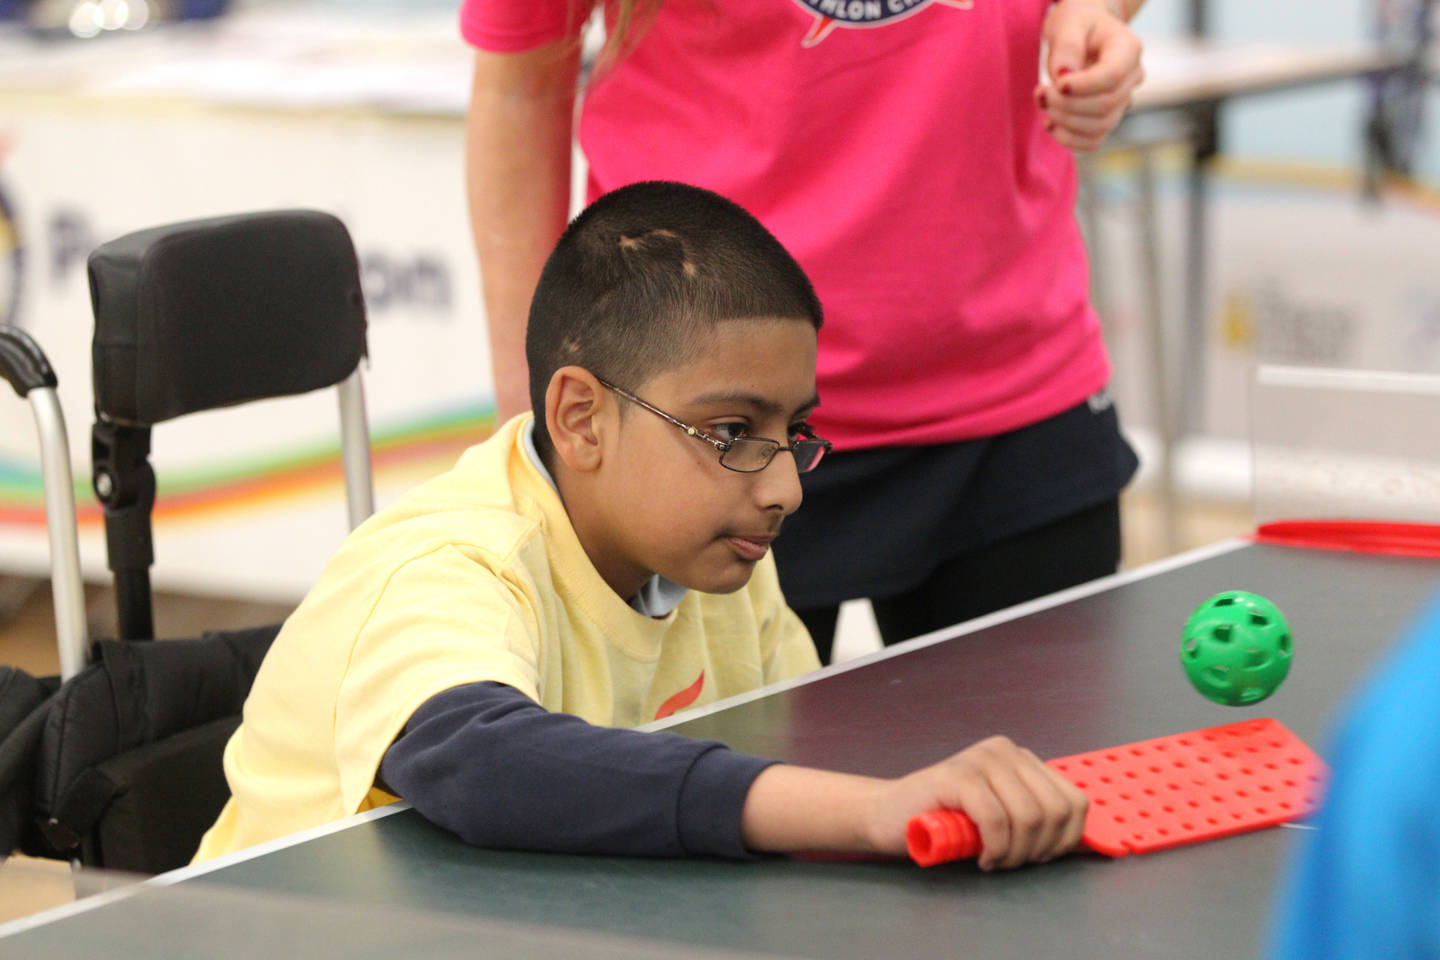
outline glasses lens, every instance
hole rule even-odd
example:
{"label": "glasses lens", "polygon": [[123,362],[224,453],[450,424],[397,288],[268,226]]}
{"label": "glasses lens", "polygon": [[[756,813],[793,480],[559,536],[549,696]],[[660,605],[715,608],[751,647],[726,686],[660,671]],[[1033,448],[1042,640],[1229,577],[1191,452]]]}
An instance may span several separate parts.
{"label": "glasses lens", "polygon": [[814,469],[824,456],[826,449],[825,441],[817,439],[807,439],[796,442],[792,448],[798,472],[805,473]]}
{"label": "glasses lens", "polygon": [[730,442],[730,447],[721,457],[721,464],[730,469],[741,472],[752,472],[764,469],[769,463],[779,448],[779,444],[775,441],[763,438],[740,438]]}

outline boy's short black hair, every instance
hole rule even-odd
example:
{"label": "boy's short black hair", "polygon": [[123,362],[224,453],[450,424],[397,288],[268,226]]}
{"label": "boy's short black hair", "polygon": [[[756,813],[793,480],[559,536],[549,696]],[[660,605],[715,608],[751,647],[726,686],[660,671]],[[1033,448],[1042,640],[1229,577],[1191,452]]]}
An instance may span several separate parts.
{"label": "boy's short black hair", "polygon": [[537,448],[548,461],[551,446],[545,423],[545,393],[554,371],[566,365],[577,365],[623,387],[637,389],[655,374],[690,361],[702,350],[709,331],[720,321],[753,318],[792,318],[821,327],[823,310],[809,280],[796,261],[756,218],[734,202],[707,190],[678,183],[651,181],[625,186],[599,198],[571,222],[545,264],[532,301],[527,328],[526,349]]}

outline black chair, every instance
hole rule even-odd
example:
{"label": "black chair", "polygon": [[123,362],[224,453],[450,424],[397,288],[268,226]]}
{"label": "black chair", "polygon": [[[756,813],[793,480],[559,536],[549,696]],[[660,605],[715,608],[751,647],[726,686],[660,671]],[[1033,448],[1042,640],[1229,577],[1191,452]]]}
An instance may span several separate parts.
{"label": "black chair", "polygon": [[181,415],[336,385],[340,393],[342,444],[351,527],[373,510],[368,437],[359,369],[366,350],[366,321],[355,250],[342,223],[329,215],[308,211],[285,211],[190,221],[131,234],[97,248],[88,261],[95,329],[92,355],[96,419],[92,433],[93,487],[104,508],[108,562],[115,580],[119,640],[87,642],[73,508],[63,421],[53,400],[55,378],[37,345],[16,328],[0,328],[0,372],[35,407],[41,438],[63,684],[0,672],[0,692],[10,683],[30,709],[0,714],[0,837],[0,857],[12,850],[111,869],[155,873],[185,864],[228,796],[220,758],[277,625],[154,642],[150,581],[155,475],[148,461],[151,427]]}

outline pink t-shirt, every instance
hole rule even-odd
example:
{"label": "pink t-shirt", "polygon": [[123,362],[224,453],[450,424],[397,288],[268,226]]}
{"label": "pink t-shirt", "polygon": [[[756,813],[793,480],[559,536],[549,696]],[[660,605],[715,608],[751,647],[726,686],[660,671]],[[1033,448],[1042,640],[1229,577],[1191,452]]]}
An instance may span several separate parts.
{"label": "pink t-shirt", "polygon": [[[587,91],[578,135],[590,165],[590,197],[645,178],[682,181],[712,189],[748,208],[787,246],[811,277],[826,311],[817,369],[821,405],[811,423],[841,449],[940,443],[1000,433],[1037,421],[1078,403],[1107,383],[1109,368],[1097,319],[1087,300],[1087,262],[1074,213],[1076,178],[1073,157],[1047,134],[1032,95],[1039,73],[1040,25],[1049,0],[667,0],[634,50]],[[568,0],[463,0],[460,25],[467,41],[484,49],[513,52],[559,38],[574,25]]]}

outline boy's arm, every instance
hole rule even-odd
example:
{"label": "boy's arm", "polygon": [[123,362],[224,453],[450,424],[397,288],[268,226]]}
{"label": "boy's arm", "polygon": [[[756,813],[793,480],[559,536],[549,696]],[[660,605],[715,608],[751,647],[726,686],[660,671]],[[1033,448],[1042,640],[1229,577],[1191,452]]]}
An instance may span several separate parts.
{"label": "boy's arm", "polygon": [[837,850],[904,855],[904,828],[911,815],[942,806],[964,808],[978,824],[985,847],[980,866],[989,868],[1047,859],[1076,845],[1084,824],[1084,796],[1028,752],[999,737],[985,741],[943,762],[894,781],[787,766],[732,751],[718,743],[672,735],[596,727],[572,716],[548,712],[520,692],[496,683],[477,683],[445,691],[423,704],[384,757],[380,774],[388,788],[411,802],[422,815],[477,845],[567,852],[673,856],[702,854],[739,857],[750,851]]}
{"label": "boy's arm", "polygon": [[516,689],[489,681],[451,688],[429,699],[417,710],[382,760],[379,777],[386,789],[409,801],[423,816],[475,845],[499,848],[649,856],[708,855],[742,857],[748,855],[740,834],[740,813],[755,775],[774,762],[737,753],[713,741],[595,726],[571,715],[549,712]]}

